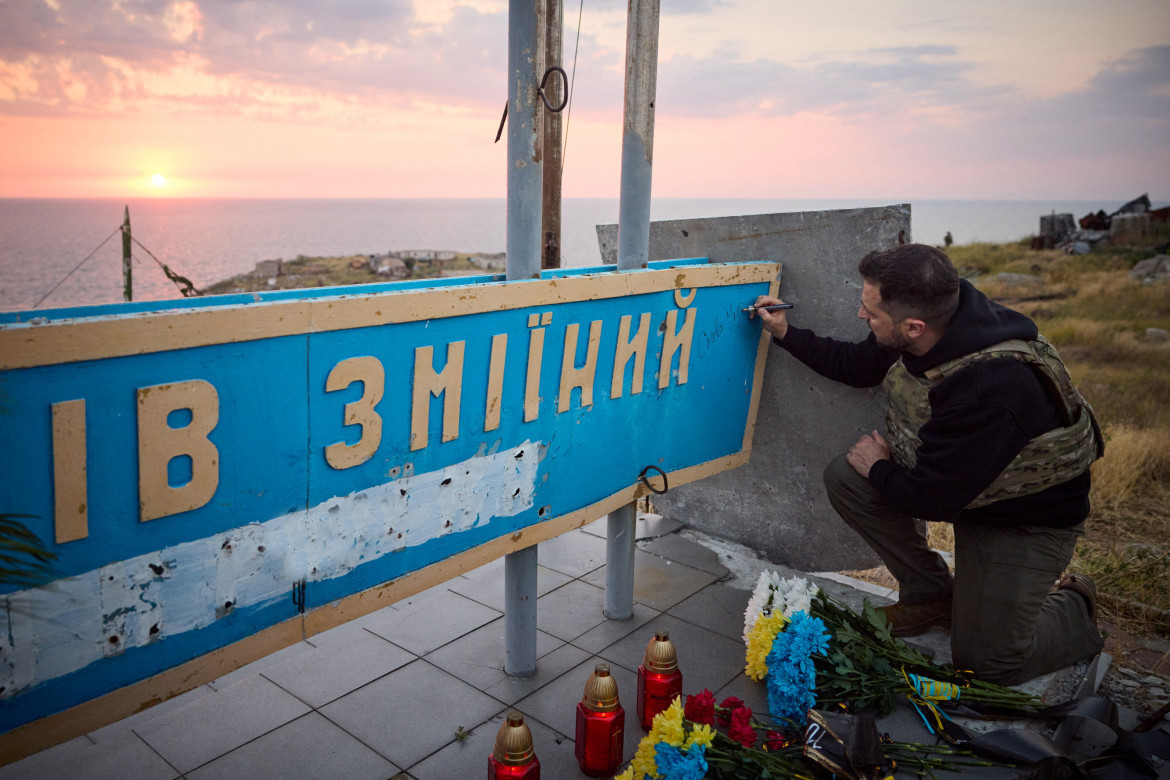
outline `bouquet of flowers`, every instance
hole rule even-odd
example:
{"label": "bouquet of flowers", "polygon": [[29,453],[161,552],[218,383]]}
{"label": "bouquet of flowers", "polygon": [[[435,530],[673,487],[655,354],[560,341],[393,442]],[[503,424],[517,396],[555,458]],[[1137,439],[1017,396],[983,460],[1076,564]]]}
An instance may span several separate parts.
{"label": "bouquet of flowers", "polygon": [[932,733],[945,716],[940,708],[957,699],[990,710],[1028,714],[1039,711],[1044,703],[1036,697],[1013,689],[980,681],[949,666],[940,666],[893,635],[886,618],[867,601],[860,615],[800,578],[782,579],[775,572],[763,571],[745,611],[746,674],[754,680],[766,680],[772,717],[799,720],[814,703],[826,708],[842,704],[850,711],[874,707],[882,716],[892,711],[899,696],[905,696],[919,709]]}
{"label": "bouquet of flowers", "polygon": [[[714,694],[704,689],[699,694],[676,698],[670,707],[655,716],[649,735],[643,738],[631,763],[615,780],[754,780],[765,776],[781,780],[811,780],[819,775],[813,767],[824,766],[824,762],[810,759],[803,725],[789,723],[780,727],[760,722],[740,698],[728,697],[717,705]],[[933,770],[952,770],[965,766],[992,766],[992,762],[976,759],[972,754],[943,745],[929,746],[882,741],[882,765],[868,765],[853,777],[884,777],[889,766],[896,765],[918,774],[928,774]],[[837,773],[843,780],[850,775]]]}

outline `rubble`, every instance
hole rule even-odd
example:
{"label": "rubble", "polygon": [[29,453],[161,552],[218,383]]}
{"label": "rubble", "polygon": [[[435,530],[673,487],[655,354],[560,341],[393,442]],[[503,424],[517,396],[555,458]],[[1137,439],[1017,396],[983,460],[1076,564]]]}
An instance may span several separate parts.
{"label": "rubble", "polygon": [[1031,249],[1061,249],[1070,254],[1086,254],[1097,243],[1107,240],[1120,244],[1139,242],[1149,234],[1153,223],[1165,223],[1170,220],[1170,206],[1154,209],[1147,193],[1122,205],[1110,215],[1103,210],[1085,215],[1076,221],[1071,213],[1053,213],[1040,216],[1039,234],[1032,239]]}

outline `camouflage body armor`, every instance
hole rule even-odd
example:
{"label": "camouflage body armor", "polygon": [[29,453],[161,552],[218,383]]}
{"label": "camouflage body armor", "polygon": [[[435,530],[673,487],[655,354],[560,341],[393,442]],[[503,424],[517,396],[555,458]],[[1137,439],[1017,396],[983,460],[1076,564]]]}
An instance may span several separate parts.
{"label": "camouflage body armor", "polygon": [[967,508],[973,508],[1009,498],[1035,493],[1079,475],[1104,453],[1104,440],[1092,409],[1075,387],[1055,348],[1041,335],[1035,341],[1009,340],[939,365],[927,371],[922,379],[912,375],[899,359],[892,365],[882,383],[887,396],[887,439],[895,462],[911,469],[916,463],[916,451],[921,443],[917,431],[932,417],[928,391],[962,368],[975,363],[995,359],[1012,359],[1027,363],[1036,369],[1060,414],[1062,425],[1029,441],[1006,468]]}

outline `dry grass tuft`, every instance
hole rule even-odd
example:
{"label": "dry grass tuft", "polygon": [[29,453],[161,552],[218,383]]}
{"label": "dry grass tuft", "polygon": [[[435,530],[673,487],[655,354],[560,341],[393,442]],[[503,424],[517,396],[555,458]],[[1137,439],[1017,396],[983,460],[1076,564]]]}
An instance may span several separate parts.
{"label": "dry grass tuft", "polygon": [[1128,425],[1119,425],[1111,427],[1106,437],[1106,456],[1093,465],[1093,486],[1091,496],[1093,505],[1103,510],[1116,512],[1127,500],[1139,493],[1162,493],[1170,477],[1170,428],[1138,428]]}
{"label": "dry grass tuft", "polygon": [[953,527],[950,523],[940,522],[929,522],[927,525],[927,542],[932,549],[950,552],[954,552],[954,536]]}

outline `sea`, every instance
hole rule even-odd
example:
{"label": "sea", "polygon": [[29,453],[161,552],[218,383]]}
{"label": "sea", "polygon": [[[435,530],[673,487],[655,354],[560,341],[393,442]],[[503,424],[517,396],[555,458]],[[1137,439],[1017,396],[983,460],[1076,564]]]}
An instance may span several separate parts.
{"label": "sea", "polygon": [[[121,225],[127,212],[131,221],[134,300],[167,300],[182,296],[162,270],[161,263],[192,281],[197,289],[254,269],[258,261],[301,256],[341,256],[425,249],[491,253],[503,252],[506,244],[506,204],[504,199],[0,199],[0,312],[120,302],[123,298]],[[1075,218],[1103,209],[1110,213],[1122,204],[1113,201],[999,200],[654,199],[651,206],[651,220],[663,220],[842,209],[911,203],[913,240],[941,246],[948,231],[956,243],[1015,241],[1038,232],[1040,215],[1071,212]],[[618,222],[618,199],[564,199],[562,206],[562,264],[569,268],[601,264],[595,226]]]}

